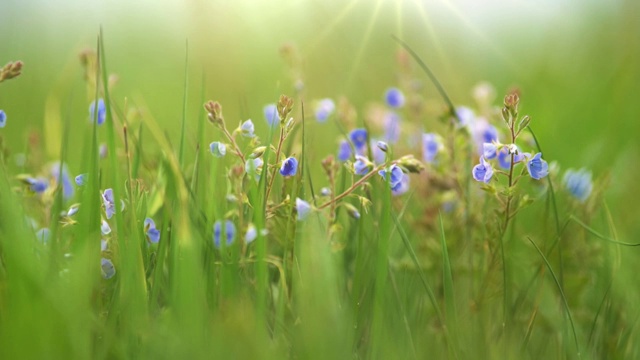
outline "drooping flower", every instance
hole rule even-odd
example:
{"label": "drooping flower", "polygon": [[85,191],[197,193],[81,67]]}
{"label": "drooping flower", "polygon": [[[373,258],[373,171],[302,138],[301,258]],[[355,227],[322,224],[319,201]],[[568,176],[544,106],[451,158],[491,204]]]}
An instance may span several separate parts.
{"label": "drooping flower", "polygon": [[391,107],[395,108],[399,108],[403,106],[405,102],[405,98],[403,94],[398,88],[392,87],[393,88],[388,88],[385,93],[385,102]]}
{"label": "drooping flower", "polygon": [[350,135],[350,139],[353,144],[355,148],[364,148],[366,145],[368,135],[366,130],[362,128],[358,128],[351,131]]}
{"label": "drooping flower", "polygon": [[113,193],[113,191],[110,187],[103,192],[102,197],[104,207],[107,218],[107,219],[111,219],[115,212],[115,203]]}
{"label": "drooping flower", "polygon": [[99,98],[97,102],[97,114],[96,111],[96,101],[94,101],[90,104],[89,108],[90,118],[91,121],[96,121],[97,119],[97,124],[100,125],[104,123],[106,119],[106,109],[105,104],[102,98]]}
{"label": "drooping flower", "polygon": [[150,218],[146,218],[144,222],[144,231],[147,238],[151,243],[158,243],[160,239],[160,232],[156,227],[155,222]]}
{"label": "drooping flower", "polygon": [[325,122],[328,118],[335,110],[335,103],[330,98],[326,98],[319,101],[316,106],[315,111],[315,117],[318,122]]}
{"label": "drooping flower", "polygon": [[254,159],[247,159],[247,160],[245,164],[245,171],[247,175],[252,176],[254,177],[255,181],[259,181],[261,176],[262,168],[264,163],[262,159],[263,158],[256,158]]}
{"label": "drooping flower", "polygon": [[344,140],[340,142],[337,156],[339,161],[344,162],[348,160],[351,156],[352,155],[352,151],[351,146],[348,141]]}
{"label": "drooping flower", "polygon": [[376,147],[382,151],[386,153],[388,150],[388,144],[386,142],[382,141],[377,141],[376,143]]}
{"label": "drooping flower", "polygon": [[4,110],[0,110],[0,128],[4,128],[6,125],[7,118],[6,114]]}
{"label": "drooping flower", "polygon": [[226,155],[226,145],[220,142],[212,142],[210,145],[210,151],[213,155],[214,156],[220,158]]}
{"label": "drooping flower", "polygon": [[[235,241],[236,230],[235,225],[229,220],[225,220],[224,225],[224,230],[226,241],[227,246],[231,245]],[[214,246],[218,248],[221,246],[221,235],[223,230],[222,227],[222,222],[219,220],[214,223],[214,234],[213,236]]]}
{"label": "drooping flower", "polygon": [[109,279],[113,277],[116,273],[116,271],[114,265],[111,260],[105,258],[101,258],[101,271],[103,278],[108,280]]}
{"label": "drooping flower", "polygon": [[356,160],[353,165],[355,174],[358,175],[363,175],[367,174],[372,167],[373,165],[367,158],[359,155],[356,155]]}
{"label": "drooping flower", "polygon": [[264,105],[263,111],[265,119],[269,125],[270,126],[275,126],[279,124],[279,117],[276,104],[272,103],[265,106]]}
{"label": "drooping flower", "polygon": [[80,174],[75,177],[75,182],[77,186],[82,186],[86,184],[86,179],[87,181],[88,174]]}
{"label": "drooping flower", "polygon": [[440,142],[436,134],[432,133],[426,133],[422,135],[422,152],[424,161],[430,163],[434,162],[435,158],[438,153],[441,146]]}
{"label": "drooping flower", "polygon": [[394,164],[387,169],[383,169],[378,171],[378,173],[386,182],[387,178],[387,171],[389,174],[389,182],[392,190],[396,190],[400,187],[404,174],[401,168]]}
{"label": "drooping flower", "polygon": [[297,173],[298,162],[294,157],[290,157],[282,161],[282,164],[280,169],[280,173],[281,175],[286,177],[293,176]]}
{"label": "drooping flower", "polygon": [[248,244],[252,243],[257,237],[258,234],[255,225],[251,224],[249,224],[246,231],[245,236],[245,243]]}
{"label": "drooping flower", "polygon": [[473,178],[477,181],[487,183],[491,180],[493,173],[493,169],[490,163],[486,161],[484,157],[480,157],[480,164],[473,167],[472,174]]}
{"label": "drooping flower", "polygon": [[573,196],[581,202],[585,202],[589,197],[593,189],[592,177],[592,173],[583,168],[578,170],[568,169],[565,174],[563,178],[563,183],[565,187],[570,193]]}
{"label": "drooping flower", "polygon": [[398,141],[400,133],[400,117],[394,112],[388,112],[384,118],[385,140],[392,144],[394,144]]}
{"label": "drooping flower", "polygon": [[249,119],[242,123],[241,128],[241,132],[243,136],[251,138],[255,136],[255,128],[253,122]]}
{"label": "drooping flower", "polygon": [[296,202],[297,220],[300,221],[304,220],[307,217],[311,210],[311,207],[309,203],[299,198],[296,198]]}
{"label": "drooping flower", "polygon": [[542,154],[539,152],[534,155],[533,157],[529,156],[526,162],[527,169],[529,173],[532,178],[538,180],[548,175],[549,171],[548,170],[548,165],[546,161],[541,158]]}

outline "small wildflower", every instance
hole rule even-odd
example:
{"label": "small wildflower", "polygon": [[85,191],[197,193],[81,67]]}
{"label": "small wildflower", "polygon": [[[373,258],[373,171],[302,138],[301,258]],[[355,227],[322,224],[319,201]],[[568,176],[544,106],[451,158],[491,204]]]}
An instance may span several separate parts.
{"label": "small wildflower", "polygon": [[99,157],[102,159],[106,158],[108,154],[108,148],[106,144],[105,143],[101,143],[99,147]]}
{"label": "small wildflower", "polygon": [[50,171],[51,175],[56,181],[60,180],[62,183],[63,198],[66,200],[70,198],[74,195],[75,190],[72,183],[71,178],[69,174],[67,165],[62,163],[62,167],[58,161],[51,166]]}
{"label": "small wildflower", "polygon": [[367,132],[366,130],[362,128],[357,128],[359,129],[354,129],[350,134],[350,139],[353,144],[356,148],[364,148],[366,144],[367,140]]}
{"label": "small wildflower", "polygon": [[281,175],[286,177],[293,176],[297,173],[298,162],[294,157],[290,157],[282,161],[282,164],[280,169],[280,173]]}
{"label": "small wildflower", "polygon": [[212,142],[210,145],[210,150],[212,154],[216,157],[220,158],[225,156],[226,152],[226,145],[220,142]]}
{"label": "small wildflower", "polygon": [[485,159],[492,159],[496,157],[497,155],[497,145],[494,143],[484,143],[483,146],[483,155]]}
{"label": "small wildflower", "polygon": [[352,154],[352,150],[350,145],[348,141],[344,140],[340,142],[337,156],[339,161],[343,162],[348,160],[351,156]]}
{"label": "small wildflower", "polygon": [[400,118],[397,114],[393,112],[388,112],[384,118],[385,138],[388,142],[394,144],[398,141],[400,133]]}
{"label": "small wildflower", "polygon": [[322,187],[320,191],[320,195],[326,197],[330,196],[332,192],[331,193],[331,189],[327,187]]}
{"label": "small wildflower", "polygon": [[101,221],[101,231],[102,235],[107,235],[111,233],[111,229],[108,223],[108,222],[103,219]]}
{"label": "small wildflower", "polygon": [[108,247],[108,241],[105,239],[101,239],[101,252],[103,252],[107,251]]}
{"label": "small wildflower", "polygon": [[541,158],[542,154],[537,152],[533,157],[529,156],[526,163],[527,169],[529,173],[532,178],[538,180],[548,175],[549,171],[548,170],[548,165],[546,161]]}
{"label": "small wildflower", "polygon": [[0,110],[0,128],[4,128],[6,126],[6,122],[7,118],[6,114],[4,110]]}
{"label": "small wildflower", "polygon": [[393,87],[388,89],[387,89],[385,93],[385,100],[387,104],[391,107],[395,108],[399,108],[403,106],[405,102],[405,98],[403,94],[398,88]]}
{"label": "small wildflower", "polygon": [[376,145],[377,147],[377,148],[386,153],[388,150],[388,146],[386,142],[382,141],[377,141]]}
{"label": "small wildflower", "polygon": [[566,189],[576,198],[581,202],[585,202],[589,197],[592,191],[593,187],[592,180],[592,176],[591,172],[583,168],[578,170],[568,169],[565,174],[563,178],[563,183]]}
{"label": "small wildflower", "polygon": [[470,108],[462,106],[460,106],[456,108],[456,114],[459,121],[459,125],[460,127],[464,127],[471,126],[475,121],[475,116],[474,112]]}
{"label": "small wildflower", "polygon": [[386,182],[387,178],[387,172],[389,172],[389,182],[392,189],[393,190],[398,188],[404,176],[402,169],[398,166],[394,164],[390,168],[386,169],[379,170],[378,173]]}
{"label": "small wildflower", "polygon": [[[224,227],[225,227],[224,232],[225,230],[226,244],[227,246],[231,245],[235,240],[236,230],[235,225],[229,220],[225,220]],[[222,222],[219,220],[214,223],[214,234],[213,236],[214,246],[218,248],[222,245],[221,244]]]}
{"label": "small wildflower", "polygon": [[101,270],[103,278],[107,280],[113,277],[116,273],[115,267],[114,266],[111,260],[105,258],[101,258]]}
{"label": "small wildflower", "polygon": [[46,180],[42,178],[35,178],[27,177],[24,181],[28,183],[29,185],[30,190],[35,193],[42,193],[48,188],[48,184]]}
{"label": "small wildflower", "polygon": [[353,165],[355,174],[358,175],[363,175],[367,174],[372,167],[373,164],[365,157],[358,155],[356,155],[356,160]]}
{"label": "small wildflower", "polygon": [[437,135],[432,133],[426,133],[422,135],[422,152],[424,161],[430,163],[434,162],[435,158],[438,153],[441,146],[439,141]]}
{"label": "small wildflower", "polygon": [[348,203],[344,203],[343,205],[346,209],[348,214],[353,218],[357,220],[360,219],[361,215],[359,211],[352,205]]}
{"label": "small wildflower", "polygon": [[483,152],[483,144],[486,143],[498,142],[498,132],[496,128],[483,118],[478,118],[473,127],[473,135],[478,148],[478,152],[481,153]]}
{"label": "small wildflower", "polygon": [[146,218],[144,222],[144,231],[148,240],[152,243],[158,243],[160,239],[160,232],[156,227],[155,222],[150,218]]}
{"label": "small wildflower", "polygon": [[72,204],[66,214],[66,216],[70,217],[76,214],[79,210],[80,204]]}
{"label": "small wildflower", "polygon": [[47,228],[42,228],[36,232],[36,238],[44,244],[48,243],[51,237],[51,233],[49,229]]}
{"label": "small wildflower", "polygon": [[398,196],[403,194],[407,192],[409,189],[409,184],[410,178],[408,174],[403,174],[401,181],[392,188],[392,193],[394,196]]}
{"label": "small wildflower", "polygon": [[277,107],[275,103],[272,103],[265,106],[264,106],[263,110],[264,116],[269,126],[275,126],[279,124],[279,117]]}
{"label": "small wildflower", "polygon": [[255,225],[251,224],[249,224],[246,231],[245,236],[245,243],[248,244],[252,243],[257,237],[258,234]]}
{"label": "small wildflower", "polygon": [[251,138],[255,136],[255,128],[253,122],[249,119],[242,123],[241,128],[241,132],[243,136]]}
{"label": "small wildflower", "polygon": [[104,206],[107,219],[111,219],[115,212],[115,203],[113,195],[113,191],[110,187],[104,191],[102,195],[103,203]]}
{"label": "small wildflower", "polygon": [[249,175],[253,175],[254,179],[259,182],[262,169],[262,167],[264,163],[262,159],[260,158],[256,158],[254,159],[247,159],[246,163],[245,164],[245,172]]}
{"label": "small wildflower", "polygon": [[473,167],[472,174],[473,178],[477,181],[487,183],[491,180],[493,173],[493,169],[490,163],[486,161],[484,157],[480,157],[480,164]]}
{"label": "small wildflower", "polygon": [[309,203],[299,198],[296,198],[296,202],[297,220],[300,221],[304,220],[307,217],[311,210],[311,207]]}
{"label": "small wildflower", "polygon": [[106,119],[106,109],[105,104],[102,98],[101,98],[97,100],[97,107],[96,105],[96,101],[94,101],[90,104],[89,108],[90,118],[91,121],[96,121],[97,119],[97,124],[100,125],[104,123]]}
{"label": "small wildflower", "polygon": [[[372,138],[371,145],[373,159],[375,164],[380,164],[384,163],[386,159],[386,155],[384,151],[378,146],[378,142],[384,144],[383,147],[387,144],[386,143],[381,141],[373,140]],[[387,145],[387,149],[388,151],[388,147]]]}
{"label": "small wildflower", "polygon": [[75,182],[77,186],[82,186],[86,184],[86,182],[88,174],[81,174],[75,177]]}
{"label": "small wildflower", "polygon": [[316,106],[315,111],[315,117],[318,122],[325,122],[329,117],[335,110],[335,103],[330,98],[326,98],[319,101]]}
{"label": "small wildflower", "polygon": [[[498,162],[501,168],[505,169],[509,169],[511,164],[511,155],[509,152],[510,150],[506,147],[501,148],[497,153]],[[516,147],[516,152],[514,158],[514,163],[518,163],[524,160],[524,154]]]}

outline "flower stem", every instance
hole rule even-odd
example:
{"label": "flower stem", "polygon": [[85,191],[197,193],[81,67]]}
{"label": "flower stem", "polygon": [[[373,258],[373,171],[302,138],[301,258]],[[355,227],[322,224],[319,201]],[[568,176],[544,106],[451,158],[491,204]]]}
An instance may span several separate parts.
{"label": "flower stem", "polygon": [[375,168],[370,172],[365,175],[346,190],[344,192],[318,207],[319,210],[324,208],[332,204],[333,204],[347,196],[370,178],[380,170],[388,166],[395,164],[395,162],[392,162],[388,164],[382,164]]}

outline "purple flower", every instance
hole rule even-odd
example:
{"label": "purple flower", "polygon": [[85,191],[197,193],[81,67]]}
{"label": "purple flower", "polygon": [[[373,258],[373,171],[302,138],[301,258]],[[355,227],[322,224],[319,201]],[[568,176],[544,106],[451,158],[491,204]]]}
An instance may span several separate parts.
{"label": "purple flower", "polygon": [[315,111],[315,117],[318,122],[325,122],[328,118],[335,110],[335,105],[332,99],[326,98],[319,101],[316,106]]}
{"label": "purple flower", "polygon": [[385,163],[386,157],[385,153],[386,151],[382,149],[385,148],[388,150],[388,146],[385,142],[373,140],[371,142],[371,146],[374,163],[379,164]]}
{"label": "purple flower", "polygon": [[363,175],[367,174],[372,166],[371,162],[366,158],[362,156],[358,155],[356,155],[356,160],[353,165],[355,174],[358,175]]}
{"label": "purple flower", "polygon": [[408,174],[403,174],[401,181],[398,183],[391,189],[394,196],[398,196],[403,194],[407,192],[409,188],[409,182],[410,178]]}
{"label": "purple flower", "polygon": [[[234,241],[236,233],[236,229],[234,224],[230,220],[226,220],[224,225],[225,227],[224,231],[226,238],[226,244],[227,246],[231,245]],[[214,232],[213,239],[215,247],[219,248],[221,244],[222,222],[218,220],[214,224]]]}
{"label": "purple flower", "polygon": [[384,121],[385,135],[385,139],[390,143],[394,144],[398,141],[400,133],[400,117],[396,113],[392,112],[388,112],[385,116]]}
{"label": "purple flower", "polygon": [[354,129],[350,134],[350,139],[353,144],[355,148],[363,148],[367,145],[366,144],[368,136],[366,130],[362,128],[357,128],[359,129]]}
{"label": "purple flower", "polygon": [[216,157],[220,158],[226,155],[226,147],[223,143],[219,142],[212,142],[210,145],[210,150],[212,154]]}
{"label": "purple flower", "polygon": [[24,180],[30,185],[30,190],[36,193],[42,193],[47,189],[48,185],[46,179],[40,178],[34,178],[28,177]]}
{"label": "purple flower", "polygon": [[91,121],[96,121],[97,119],[97,124],[100,125],[104,123],[106,119],[106,109],[105,104],[102,98],[100,98],[97,102],[97,115],[96,112],[96,101],[94,101],[90,104],[89,108],[90,118]]}
{"label": "purple flower", "polygon": [[532,178],[538,180],[548,175],[549,171],[548,170],[548,165],[546,161],[541,158],[541,153],[537,153],[532,157],[529,156],[526,163],[527,169],[529,173]]}
{"label": "purple flower", "polygon": [[591,172],[583,168],[578,170],[568,169],[565,173],[563,179],[563,183],[566,189],[576,198],[581,202],[585,202],[589,197],[592,191],[593,187],[592,180],[592,176]]}
{"label": "purple flower", "polygon": [[295,175],[297,171],[298,162],[293,156],[283,160],[280,170],[281,175],[286,177],[293,176]]}
{"label": "purple flower", "polygon": [[4,110],[0,110],[0,128],[4,128],[6,125],[7,118],[6,114]]}
{"label": "purple flower", "polygon": [[77,186],[82,186],[86,184],[86,179],[87,181],[88,174],[81,174],[75,177],[75,182]]}
{"label": "purple flower", "polygon": [[[497,153],[498,162],[500,167],[504,169],[509,169],[511,162],[511,155],[509,151],[508,147],[505,146],[500,150]],[[515,164],[520,162],[524,159],[524,155],[517,147],[515,148],[516,152],[514,158]]]}
{"label": "purple flower", "polygon": [[341,141],[338,148],[338,152],[337,156],[339,161],[344,162],[348,160],[351,156],[352,155],[352,151],[351,146],[348,141],[344,140],[342,141]]}
{"label": "purple flower", "polygon": [[493,169],[490,163],[486,161],[484,157],[480,157],[480,164],[473,167],[472,174],[473,178],[477,181],[487,183],[491,180],[493,173]]}
{"label": "purple flower", "polygon": [[470,126],[475,122],[475,114],[470,108],[462,106],[460,106],[456,108],[456,113],[457,117],[460,121],[459,126],[463,127]]}
{"label": "purple flower", "polygon": [[146,218],[144,222],[144,231],[148,240],[152,243],[158,243],[160,239],[160,232],[156,227],[155,222],[150,218]]}
{"label": "purple flower", "polygon": [[497,145],[494,143],[484,143],[483,146],[483,156],[487,159],[492,159],[496,157],[497,155]]}
{"label": "purple flower", "polygon": [[405,99],[403,93],[397,88],[393,87],[388,89],[387,89],[385,93],[385,100],[387,104],[391,107],[395,108],[399,108],[403,106],[405,102]]}
{"label": "purple flower", "polygon": [[307,217],[311,210],[311,207],[309,203],[299,198],[296,198],[296,202],[297,220],[300,221],[304,220]]}
{"label": "purple flower", "polygon": [[240,129],[243,136],[251,138],[255,136],[255,128],[253,122],[249,119],[242,123],[242,124]]}
{"label": "purple flower", "polygon": [[104,191],[102,195],[103,203],[104,206],[107,219],[111,219],[115,212],[115,203],[113,193],[113,189],[109,188]]}
{"label": "purple flower", "polygon": [[[51,176],[57,181],[61,181],[62,183],[63,199],[67,200],[73,196],[75,191],[69,174],[67,165],[63,163],[61,167],[59,162],[55,162],[51,167]],[[60,169],[62,171],[60,174]]]}
{"label": "purple flower", "polygon": [[405,176],[401,168],[394,164],[390,168],[386,169],[379,170],[378,173],[386,182],[387,172],[389,172],[389,179],[390,185],[392,190],[398,190],[400,187],[404,176]]}
{"label": "purple flower", "polygon": [[101,258],[101,270],[103,278],[108,280],[109,279],[113,277],[116,273],[115,267],[114,266],[111,260],[105,258]]}
{"label": "purple flower", "polygon": [[436,134],[430,133],[426,133],[422,135],[422,152],[424,161],[429,163],[433,163],[438,152],[440,147],[440,143],[438,139]]}
{"label": "purple flower", "polygon": [[267,105],[263,108],[263,109],[264,116],[269,126],[274,126],[278,125],[279,121],[279,117],[276,104],[272,103]]}

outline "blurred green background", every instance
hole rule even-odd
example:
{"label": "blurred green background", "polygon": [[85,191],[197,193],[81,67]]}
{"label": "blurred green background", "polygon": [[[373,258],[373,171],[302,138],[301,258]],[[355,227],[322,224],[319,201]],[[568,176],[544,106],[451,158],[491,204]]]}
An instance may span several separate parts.
{"label": "blurred green background", "polygon": [[[185,43],[189,41],[189,139],[194,139],[201,107],[201,87],[204,78],[206,98],[218,99],[224,106],[227,119],[262,118],[262,105],[275,101],[280,93],[293,93],[290,73],[278,50],[284,43],[294,44],[300,53],[306,99],[347,96],[362,114],[365,104],[381,100],[384,89],[396,83],[398,46],[389,35],[398,35],[416,50],[437,74],[456,104],[472,104],[471,88],[480,81],[488,81],[495,86],[499,97],[515,85],[522,91],[522,112],[530,114],[548,160],[557,160],[563,168],[584,166],[593,169],[596,178],[611,174],[607,198],[621,236],[631,241],[640,237],[639,211],[633,199],[640,199],[638,177],[640,117],[640,32],[640,7],[637,1],[443,1],[439,0],[241,1],[162,1],[4,0],[0,2],[0,63],[22,59],[25,63],[23,77],[0,85],[0,106],[9,116],[8,126],[3,131],[10,148],[24,149],[29,130],[43,126],[46,100],[52,96],[60,102],[62,115],[77,123],[86,119],[88,103],[77,53],[86,48],[95,48],[99,27],[104,28],[108,70],[120,76],[114,100],[122,104],[124,97],[142,98],[169,133],[177,135],[182,112],[183,74]],[[440,99],[430,84],[425,93],[432,99]],[[417,68],[413,72],[426,81]]]}

